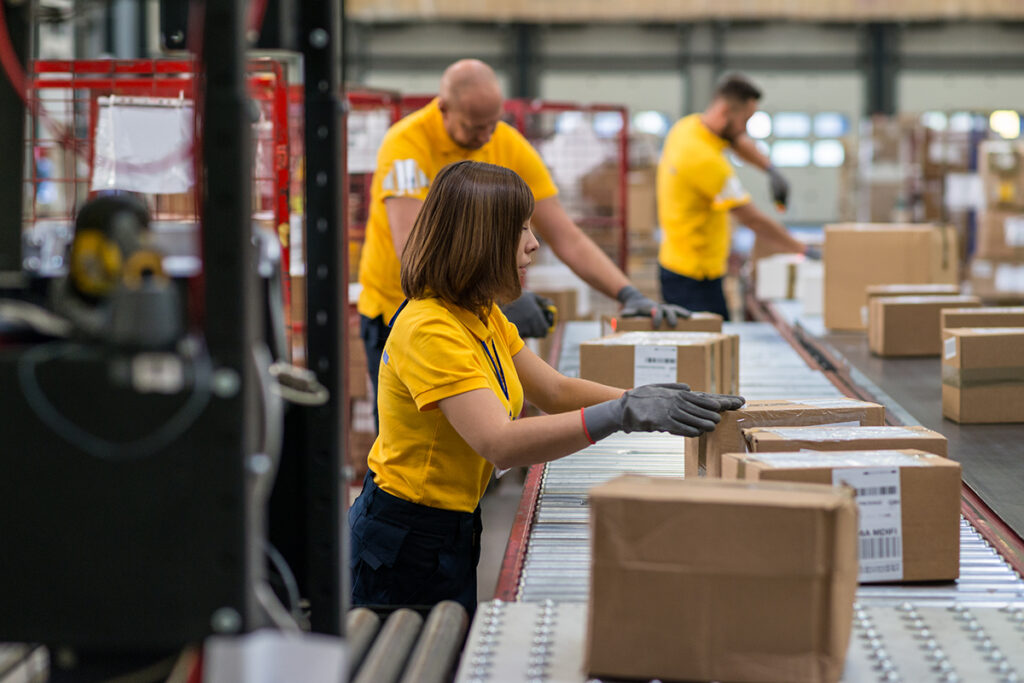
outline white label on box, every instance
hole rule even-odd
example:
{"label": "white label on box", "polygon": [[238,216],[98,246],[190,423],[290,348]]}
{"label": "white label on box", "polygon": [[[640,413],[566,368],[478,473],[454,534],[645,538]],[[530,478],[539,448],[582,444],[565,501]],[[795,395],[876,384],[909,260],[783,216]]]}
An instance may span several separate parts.
{"label": "white label on box", "polygon": [[971,265],[971,276],[978,278],[990,278],[993,274],[993,265],[991,261],[980,259],[975,259]]}
{"label": "white label on box", "polygon": [[636,345],[634,356],[634,387],[648,384],[669,383],[677,382],[677,346]]}
{"label": "white label on box", "polygon": [[838,398],[795,399],[790,402],[796,404],[828,409],[846,409],[866,407],[869,403],[854,400],[847,398]]}
{"label": "white label on box", "polygon": [[1004,221],[1004,228],[1005,242],[1007,246],[1016,247],[1024,246],[1024,215],[1016,215],[1007,217]]}
{"label": "white label on box", "polygon": [[846,484],[855,489],[859,513],[859,583],[903,580],[901,496],[900,491],[900,469],[896,467],[870,467],[866,468],[843,468],[832,470],[833,485]]}
{"label": "white label on box", "polygon": [[953,359],[956,355],[956,339],[954,336],[944,340],[944,359]]}
{"label": "white label on box", "polygon": [[869,308],[866,304],[860,308],[861,317],[861,321],[863,326],[867,326],[869,323]]}

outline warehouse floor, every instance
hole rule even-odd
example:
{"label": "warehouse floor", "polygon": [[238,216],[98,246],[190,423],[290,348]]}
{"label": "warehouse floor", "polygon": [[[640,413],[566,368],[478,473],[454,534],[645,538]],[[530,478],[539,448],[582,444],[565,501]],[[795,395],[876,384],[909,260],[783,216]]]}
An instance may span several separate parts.
{"label": "warehouse floor", "polygon": [[506,546],[520,501],[526,469],[522,468],[508,473],[491,486],[481,501],[481,508],[483,528],[481,556],[478,568],[478,601],[493,600],[496,585],[503,559]]}

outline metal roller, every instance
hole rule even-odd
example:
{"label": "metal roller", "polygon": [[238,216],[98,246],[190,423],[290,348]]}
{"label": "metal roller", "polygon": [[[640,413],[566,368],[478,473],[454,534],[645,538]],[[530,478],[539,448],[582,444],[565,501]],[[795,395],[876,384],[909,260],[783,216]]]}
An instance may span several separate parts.
{"label": "metal roller", "polygon": [[453,601],[443,601],[435,606],[430,613],[422,632],[411,655],[409,663],[401,679],[402,683],[444,683],[450,679],[462,647],[469,621],[466,611],[461,604]]}
{"label": "metal roller", "polygon": [[413,610],[402,608],[392,613],[387,619],[379,635],[370,649],[363,664],[353,679],[353,683],[397,683],[423,624],[423,618]]}
{"label": "metal roller", "polygon": [[349,611],[346,617],[345,633],[347,639],[350,662],[349,663],[349,678],[357,671],[380,628],[380,617],[371,610],[364,608],[356,608]]}

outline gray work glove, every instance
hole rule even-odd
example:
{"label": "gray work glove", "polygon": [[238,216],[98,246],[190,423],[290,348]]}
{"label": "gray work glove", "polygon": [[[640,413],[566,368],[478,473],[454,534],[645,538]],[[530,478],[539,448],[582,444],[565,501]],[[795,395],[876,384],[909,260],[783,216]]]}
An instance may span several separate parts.
{"label": "gray work glove", "polygon": [[720,420],[719,412],[739,409],[746,402],[742,397],[690,391],[688,385],[679,383],[666,383],[641,386],[628,391],[622,397],[585,408],[583,412],[584,427],[591,441],[595,442],[617,431],[632,432],[668,432],[676,435],[694,437],[714,429]]}
{"label": "gray work glove", "polygon": [[526,338],[542,338],[546,337],[555,320],[555,309],[553,301],[549,299],[528,291],[524,291],[519,298],[501,307],[504,314],[517,328],[521,337]]}
{"label": "gray work glove", "polygon": [[619,315],[623,317],[651,317],[654,329],[660,328],[663,319],[669,328],[675,327],[678,318],[688,318],[693,314],[688,309],[672,304],[659,304],[643,294],[632,285],[627,285],[620,290],[616,297],[623,305]]}
{"label": "gray work glove", "polygon": [[773,200],[780,209],[785,209],[787,205],[789,190],[789,183],[783,175],[775,167],[770,165],[767,169],[768,177],[769,175],[770,190]]}
{"label": "gray work glove", "polygon": [[821,248],[813,245],[809,245],[805,248],[804,255],[805,257],[810,260],[820,261],[822,258],[822,253]]}

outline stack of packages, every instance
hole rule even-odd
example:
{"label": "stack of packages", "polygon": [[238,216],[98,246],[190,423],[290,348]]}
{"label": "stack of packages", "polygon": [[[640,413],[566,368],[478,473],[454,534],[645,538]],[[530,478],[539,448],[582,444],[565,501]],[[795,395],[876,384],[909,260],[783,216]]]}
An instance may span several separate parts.
{"label": "stack of packages", "polygon": [[942,311],[942,404],[944,417],[959,423],[1011,423],[1024,422],[1024,307],[997,307],[993,308],[949,309]]}
{"label": "stack of packages", "polygon": [[953,285],[959,281],[958,267],[959,261],[958,237],[955,228],[908,224],[838,224],[825,227],[824,266],[824,324],[829,330],[862,331],[867,328],[870,314],[867,290],[874,285]]}
{"label": "stack of packages", "polygon": [[1024,300],[1024,144],[1005,140],[983,141],[978,148],[978,165],[984,196],[984,210],[978,215],[975,257],[969,270],[973,292],[986,300],[1001,302],[1018,302]]}
{"label": "stack of packages", "polygon": [[[754,275],[754,292],[757,299],[763,301],[778,299],[796,299],[801,301],[803,315],[821,315],[822,309],[823,265],[821,261],[807,259],[803,255],[778,252],[774,244],[756,238],[751,255],[751,262],[755,264]],[[823,244],[818,236],[808,237],[800,236],[807,244],[820,248]]]}
{"label": "stack of packages", "polygon": [[749,401],[741,410],[726,412],[715,432],[686,442],[686,480],[626,476],[591,490],[592,570],[586,670],[593,677],[750,681],[837,681],[842,675],[857,582],[953,581],[959,574],[960,465],[946,458],[946,441],[941,435],[923,428],[885,427],[883,406],[851,399]]}
{"label": "stack of packages", "polygon": [[868,343],[872,353],[883,357],[940,356],[942,341],[941,317],[943,310],[952,308],[965,309],[982,306],[979,298],[972,296],[963,296],[956,293],[956,285],[878,285],[867,288]]}

